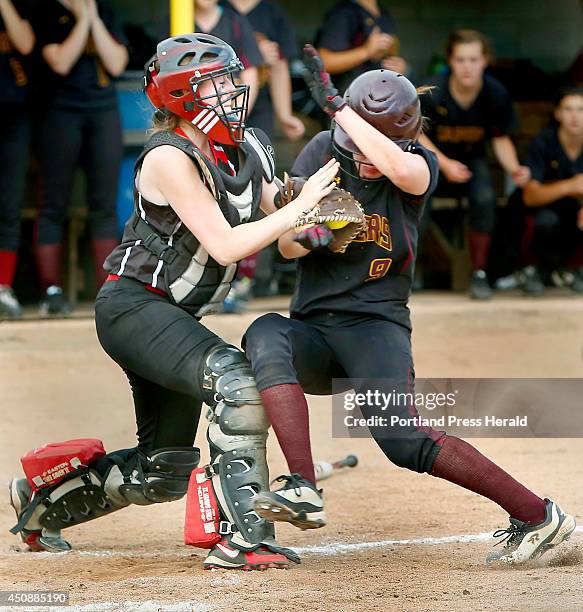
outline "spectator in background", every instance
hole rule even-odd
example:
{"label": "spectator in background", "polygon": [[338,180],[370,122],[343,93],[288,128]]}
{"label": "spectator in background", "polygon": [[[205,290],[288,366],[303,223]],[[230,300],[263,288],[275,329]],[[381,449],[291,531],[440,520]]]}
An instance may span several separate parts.
{"label": "spectator in background", "polygon": [[470,209],[470,225],[469,242],[472,270],[469,293],[473,299],[490,299],[492,292],[485,272],[494,226],[497,200],[486,155],[486,142],[491,142],[495,156],[502,167],[512,178],[517,186],[524,186],[531,176],[528,167],[520,165],[515,148],[509,136],[517,121],[510,97],[502,84],[484,72],[491,58],[489,42],[482,33],[472,30],[457,30],[450,35],[446,50],[449,72],[437,78],[435,90],[422,98],[423,112],[429,121],[426,134],[419,141],[437,154],[441,175],[435,196],[468,197]]}
{"label": "spectator in background", "polygon": [[[252,111],[246,122],[251,127],[261,128],[268,135],[270,140],[274,140],[274,114],[285,137],[292,142],[301,138],[306,131],[303,122],[292,114],[292,91],[289,62],[298,52],[293,29],[286,11],[278,3],[267,0],[230,0],[230,4],[248,20],[254,31],[258,46],[263,59],[263,64],[259,69],[259,93]],[[274,280],[274,262],[278,255],[276,245],[271,245],[258,254],[247,258],[240,263],[237,281],[225,304],[225,310],[241,311],[239,297],[244,298],[248,296],[252,286],[255,295],[269,294]]]}
{"label": "spectator in background", "polygon": [[375,0],[340,0],[325,15],[323,24],[317,35],[316,44],[321,55],[326,71],[333,75],[335,84],[342,93],[356,77],[367,71],[382,68],[405,74],[408,70],[407,62],[399,55],[399,41],[395,34],[395,23],[390,13]]}
{"label": "spectator in background", "polygon": [[274,134],[274,111],[282,131],[288,140],[295,141],[304,136],[305,128],[301,120],[292,114],[291,93],[291,80],[288,61],[297,55],[297,46],[291,23],[285,9],[275,2],[267,0],[230,0],[230,4],[247,19],[253,29],[263,60],[263,65],[259,70],[259,93],[255,104],[247,122],[248,126],[261,128],[272,141]]}
{"label": "spectator in background", "polygon": [[235,51],[245,68],[241,73],[240,77],[242,82],[249,86],[249,95],[248,116],[254,106],[258,93],[259,82],[258,69],[263,63],[263,59],[255,39],[253,29],[245,17],[241,15],[227,3],[219,6],[219,0],[195,0],[195,18],[194,31],[203,32],[217,37],[229,44]]}
{"label": "spectator in background", "polygon": [[22,0],[0,0],[0,113],[4,119],[2,137],[0,141],[0,319],[6,317],[20,317],[21,307],[12,288],[17,262],[17,255],[20,237],[20,214],[24,196],[25,180],[28,163],[29,135],[29,124],[26,104],[29,78],[22,61],[22,57],[31,53],[35,40],[33,31],[28,19],[28,5]]}
{"label": "spectator in background", "polygon": [[81,162],[86,172],[90,230],[97,282],[100,286],[106,277],[101,264],[118,243],[116,208],[119,169],[123,150],[121,129],[115,89],[112,80],[123,72],[128,62],[128,54],[121,28],[106,0],[44,0],[35,5],[34,23],[42,56],[51,71],[51,97],[43,122],[41,153],[42,199],[38,222],[37,257],[41,285],[45,293],[41,305],[41,314],[67,315],[70,308],[61,288],[61,237],[76,167]]}
{"label": "spectator in background", "polygon": [[531,173],[531,179],[524,188],[522,198],[533,221],[534,229],[532,250],[538,261],[538,269],[529,266],[523,271],[524,283],[523,287],[527,293],[541,293],[545,282],[554,281],[554,284],[568,286],[576,293],[583,293],[583,271],[580,260],[574,270],[563,269],[579,249],[583,249],[583,87],[571,87],[561,91],[556,101],[554,115],[557,123],[555,127],[542,130],[532,142],[527,160]]}

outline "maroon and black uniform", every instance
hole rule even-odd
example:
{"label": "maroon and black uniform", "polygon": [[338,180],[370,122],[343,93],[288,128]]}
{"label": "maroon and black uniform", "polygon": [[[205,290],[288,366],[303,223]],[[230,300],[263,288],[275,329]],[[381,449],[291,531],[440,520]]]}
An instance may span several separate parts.
{"label": "maroon and black uniform", "polygon": [[[577,228],[577,217],[580,206],[578,199],[570,197],[558,200],[541,207],[526,208],[527,214],[531,215],[534,225],[533,251],[537,258],[541,271],[545,275],[564,266],[569,258],[576,252],[577,248],[583,248],[583,232]],[[566,180],[578,174],[583,174],[583,152],[575,160],[568,157],[559,140],[557,127],[542,130],[531,144],[526,163],[530,169],[532,180],[543,183]]]}
{"label": "maroon and black uniform", "polygon": [[[332,378],[350,379],[346,387],[354,386],[360,392],[366,392],[372,381],[380,391],[414,392],[414,371],[411,350],[411,325],[407,303],[411,289],[419,223],[424,203],[435,187],[438,175],[436,156],[417,144],[411,144],[410,152],[423,156],[430,167],[431,181],[426,193],[419,197],[404,193],[387,180],[365,181],[343,176],[342,186],[355,195],[364,208],[370,226],[341,254],[325,249],[314,251],[299,259],[297,284],[289,319],[276,314],[269,314],[255,321],[245,335],[245,346],[260,391],[278,385],[299,383],[307,394],[332,394]],[[387,439],[387,428],[372,427],[371,432],[378,444],[393,462],[420,472],[430,471],[438,451],[434,432],[407,426],[394,434],[397,439]],[[331,157],[331,133],[322,131],[305,147],[292,168],[292,175],[310,176]],[[392,406],[383,415],[414,416],[414,406]],[[375,414],[375,406],[364,408],[367,417]]]}
{"label": "maroon and black uniform", "polygon": [[[27,103],[29,87],[29,75],[24,59],[15,49],[9,37],[2,19],[0,16],[0,114],[5,118],[0,141],[0,285],[12,285],[16,264],[16,256],[20,240],[20,213],[24,196],[26,171],[28,166],[28,157],[30,133]],[[23,0],[13,0],[13,5],[22,18],[30,19],[30,8],[28,3]]]}

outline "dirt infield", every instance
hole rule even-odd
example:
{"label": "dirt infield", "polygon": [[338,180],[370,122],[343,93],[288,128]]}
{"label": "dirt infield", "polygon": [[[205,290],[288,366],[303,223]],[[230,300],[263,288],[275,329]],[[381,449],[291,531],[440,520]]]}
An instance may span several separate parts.
{"label": "dirt infield", "polygon": [[[57,555],[24,553],[19,540],[7,533],[15,518],[7,504],[0,505],[0,590],[68,591],[75,610],[235,610],[240,611],[313,610],[581,610],[583,606],[583,540],[579,529],[569,543],[537,564],[517,570],[487,568],[483,560],[493,541],[486,534],[507,524],[505,513],[491,502],[430,476],[413,474],[390,465],[371,440],[331,440],[329,398],[310,398],[313,445],[318,458],[336,459],[351,451],[359,456],[360,465],[325,482],[329,526],[315,532],[301,532],[286,525],[279,529],[279,542],[301,550],[302,564],[287,572],[204,572],[199,565],[205,553],[181,545],[184,501],[147,507],[133,507],[66,532],[76,551]],[[4,419],[0,431],[0,481],[18,472],[20,454],[47,441],[86,436],[101,437],[109,450],[133,446],[135,429],[128,386],[121,371],[99,348],[91,318],[64,321],[0,323],[0,402]],[[562,293],[535,302],[508,296],[487,304],[469,302],[462,296],[426,295],[413,299],[414,349],[417,377],[582,377],[583,302]],[[476,446],[534,490],[557,501],[580,520],[583,507],[583,440],[577,439],[474,439]],[[208,318],[209,326],[235,345],[259,310],[242,315]],[[271,435],[270,462],[273,477],[285,470],[281,454]],[[203,426],[197,443],[204,449]]]}

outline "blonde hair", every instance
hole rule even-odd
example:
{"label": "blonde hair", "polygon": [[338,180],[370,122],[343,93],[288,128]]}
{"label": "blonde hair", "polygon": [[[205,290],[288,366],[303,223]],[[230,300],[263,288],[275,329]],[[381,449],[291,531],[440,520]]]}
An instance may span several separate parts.
{"label": "blonde hair", "polygon": [[154,114],[151,127],[148,131],[149,135],[151,135],[162,132],[173,132],[179,127],[181,118],[177,115],[171,112],[167,111],[156,110]]}
{"label": "blonde hair", "polygon": [[[419,97],[426,94],[431,93],[437,87],[434,85],[422,85],[418,87],[417,86],[416,90]],[[421,134],[425,133],[429,125],[429,121],[428,117],[422,115],[421,120]]]}

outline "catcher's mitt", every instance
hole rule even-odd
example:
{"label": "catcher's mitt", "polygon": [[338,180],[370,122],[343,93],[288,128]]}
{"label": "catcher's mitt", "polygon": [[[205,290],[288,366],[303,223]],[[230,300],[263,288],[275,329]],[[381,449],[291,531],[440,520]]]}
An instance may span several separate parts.
{"label": "catcher's mitt", "polygon": [[[311,210],[301,214],[295,222],[295,231],[300,232],[314,225],[321,224],[326,224],[333,232],[334,237],[328,248],[334,252],[343,253],[356,236],[367,228],[367,222],[362,206],[351,193],[336,186],[329,194],[322,198],[318,204]],[[308,178],[297,177],[289,178],[286,174],[284,184],[280,191],[280,205],[285,205],[297,197]]]}

